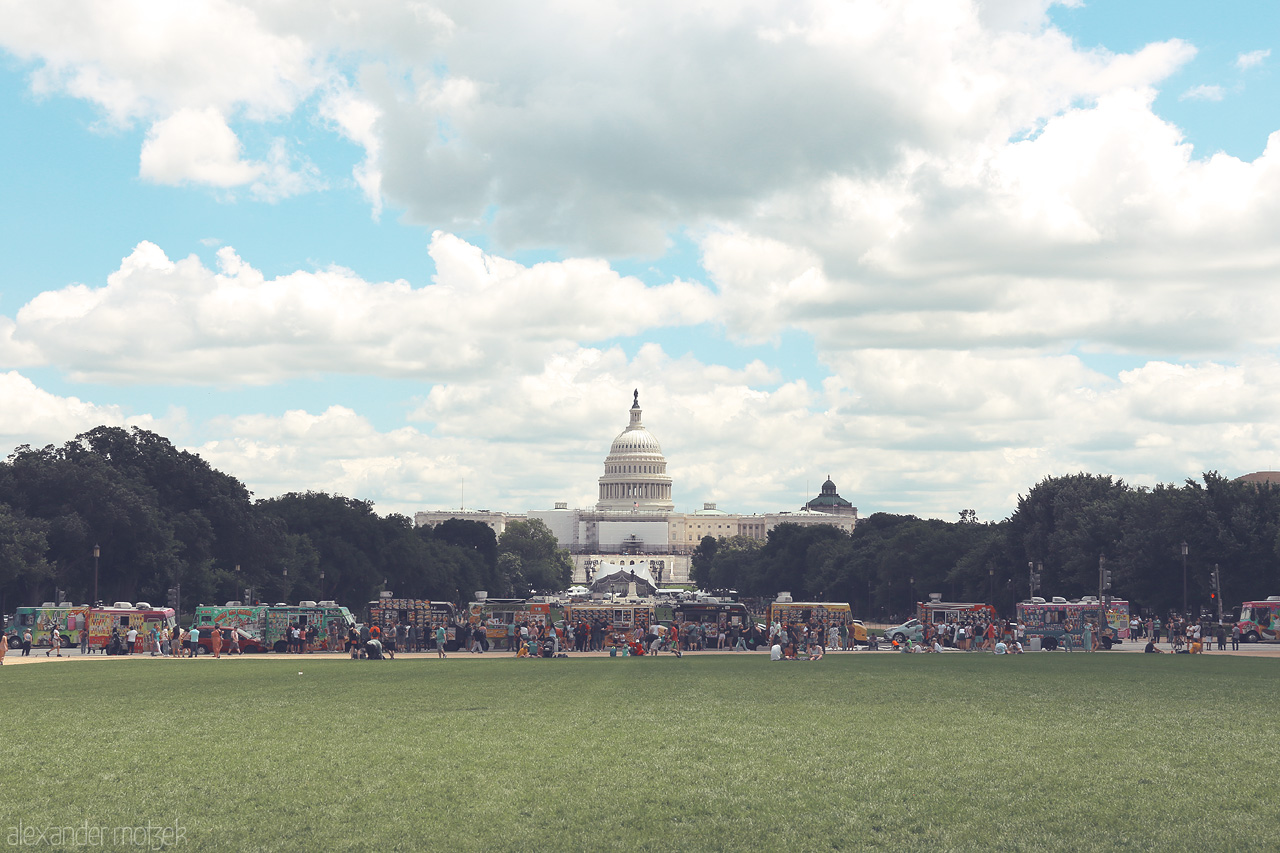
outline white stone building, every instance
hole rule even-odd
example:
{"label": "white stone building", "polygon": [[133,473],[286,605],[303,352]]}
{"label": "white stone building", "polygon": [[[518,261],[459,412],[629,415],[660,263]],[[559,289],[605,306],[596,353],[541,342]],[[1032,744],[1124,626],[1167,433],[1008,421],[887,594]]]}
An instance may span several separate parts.
{"label": "white stone building", "polygon": [[857,508],[839,496],[830,477],[823,485],[822,494],[795,512],[743,515],[720,510],[715,503],[703,503],[703,509],[692,513],[675,513],[673,485],[659,441],[645,428],[636,390],[627,426],[611,443],[598,484],[598,500],[592,509],[571,509],[566,502],[557,502],[553,510],[531,510],[525,515],[475,511],[439,511],[415,513],[416,525],[433,525],[452,517],[475,520],[488,524],[499,537],[509,521],[528,518],[542,520],[572,556],[574,565],[573,583],[587,583],[605,564],[647,568],[659,586],[689,583],[690,555],[705,536],[722,537],[742,536],[763,541],[774,527],[783,523],[832,525],[851,532],[857,522]]}

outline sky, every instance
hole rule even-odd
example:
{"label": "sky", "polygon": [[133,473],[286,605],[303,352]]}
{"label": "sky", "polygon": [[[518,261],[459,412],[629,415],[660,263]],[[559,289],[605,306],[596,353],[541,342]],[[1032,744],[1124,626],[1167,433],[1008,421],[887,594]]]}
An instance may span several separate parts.
{"label": "sky", "polygon": [[791,0],[515,3],[264,0],[0,1],[0,449],[63,443],[102,423],[154,430],[242,481],[258,498],[314,489],[371,501],[380,513],[466,508],[510,511],[592,505],[610,441],[625,427],[634,389],[668,462],[677,509],[796,510],[830,476],[859,510],[955,519],[963,508],[990,522],[1008,517],[1036,482],[1085,470],[1143,486],[1280,468],[1280,114],[1280,6],[1255,2],[972,0]]}

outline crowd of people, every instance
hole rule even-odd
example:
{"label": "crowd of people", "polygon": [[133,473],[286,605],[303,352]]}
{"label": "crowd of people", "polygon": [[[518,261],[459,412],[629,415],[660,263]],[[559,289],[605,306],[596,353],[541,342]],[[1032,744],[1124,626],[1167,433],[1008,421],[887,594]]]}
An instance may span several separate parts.
{"label": "crowd of people", "polygon": [[[677,654],[709,650],[748,651],[767,646],[775,660],[818,660],[830,650],[849,650],[857,647],[850,624],[844,620],[774,621],[765,629],[753,622],[747,625],[692,621],[650,626],[616,625],[605,616],[582,615],[552,624],[537,617],[508,623],[498,621],[474,623],[462,618],[452,625],[419,626],[406,622],[384,627],[374,624],[351,628],[344,641],[337,623],[332,624],[326,646],[315,624],[291,623],[284,631],[287,653],[304,654],[340,646],[353,657],[392,659],[397,651],[418,652],[435,650],[439,657],[446,657],[446,647],[455,647],[477,655],[501,650],[518,657],[556,657],[571,651],[642,655],[668,651]],[[92,650],[86,628],[77,633],[81,653],[101,652],[124,655],[148,652],[154,657],[196,657],[202,641],[214,658],[242,652],[240,630],[191,624],[190,628],[161,626],[113,628],[106,646]],[[922,642],[892,640],[893,649],[906,652],[983,651],[998,654],[1021,654],[1027,647],[1027,626],[1015,620],[1004,620],[981,614],[935,623],[924,623]],[[1134,616],[1129,623],[1129,641],[1146,641],[1145,652],[1159,654],[1162,635],[1173,653],[1202,653],[1216,643],[1219,650],[1240,648],[1240,626],[1206,623],[1169,614],[1168,618]],[[1066,651],[1099,649],[1102,639],[1096,625],[1065,623],[1058,642]],[[20,637],[5,641],[5,650],[19,645],[23,656],[30,655],[33,639],[29,628]],[[46,656],[59,655],[67,640],[53,627]],[[879,648],[879,641],[872,635],[868,648]]]}

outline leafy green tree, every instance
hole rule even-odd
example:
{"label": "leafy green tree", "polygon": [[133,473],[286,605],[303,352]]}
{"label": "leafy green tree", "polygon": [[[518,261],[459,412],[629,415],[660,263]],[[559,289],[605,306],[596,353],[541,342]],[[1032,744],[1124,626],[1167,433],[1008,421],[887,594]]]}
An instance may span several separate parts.
{"label": "leafy green tree", "polygon": [[519,574],[522,584],[516,589],[519,596],[521,587],[541,591],[558,591],[568,588],[572,575],[572,562],[567,550],[561,549],[555,536],[543,521],[539,519],[513,521],[507,524],[498,542],[498,555],[509,554],[519,557]]}
{"label": "leafy green tree", "polygon": [[714,588],[710,578],[718,547],[718,539],[710,535],[706,535],[700,541],[691,555],[691,576],[695,584],[704,589]]}

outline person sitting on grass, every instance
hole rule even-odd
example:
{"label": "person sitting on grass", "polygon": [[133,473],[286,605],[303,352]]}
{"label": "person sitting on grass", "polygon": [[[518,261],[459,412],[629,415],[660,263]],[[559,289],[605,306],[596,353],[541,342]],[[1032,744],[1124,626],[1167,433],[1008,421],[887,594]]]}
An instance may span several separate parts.
{"label": "person sitting on grass", "polygon": [[931,651],[935,653],[941,653],[943,649],[940,638],[935,635],[933,646]]}
{"label": "person sitting on grass", "polygon": [[1149,639],[1144,649],[1144,653],[1154,653],[1159,654],[1163,653],[1155,644],[1154,639]]}
{"label": "person sitting on grass", "polygon": [[778,661],[782,660],[783,652],[781,645],[776,642],[771,646],[770,653],[770,661]]}
{"label": "person sitting on grass", "polygon": [[1024,649],[1022,643],[1015,636],[1009,645],[1008,650],[1009,654],[1024,654]]}
{"label": "person sitting on grass", "polygon": [[1203,646],[1201,642],[1193,638],[1189,646],[1188,651],[1189,654],[1203,654]]}
{"label": "person sitting on grass", "polygon": [[1008,653],[1008,648],[1002,637],[998,642],[995,643],[994,649],[994,653],[998,655],[1003,655]]}

